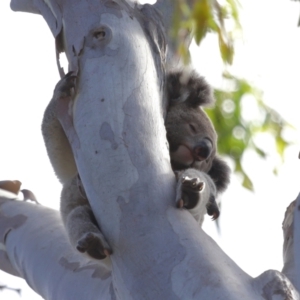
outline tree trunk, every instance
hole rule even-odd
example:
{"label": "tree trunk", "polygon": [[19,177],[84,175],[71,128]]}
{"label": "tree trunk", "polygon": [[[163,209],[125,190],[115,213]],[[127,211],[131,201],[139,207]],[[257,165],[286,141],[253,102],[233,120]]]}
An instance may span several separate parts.
{"label": "tree trunk", "polygon": [[[17,222],[10,233],[8,228],[2,236],[12,269],[25,278],[32,287],[46,299],[90,299],[86,296],[87,290],[94,299],[157,299],[272,299],[272,294],[277,294],[278,299],[298,299],[293,288],[283,275],[274,271],[269,271],[254,279],[241,270],[198,225],[189,213],[175,208],[175,178],[171,168],[164,124],[165,103],[163,98],[165,65],[165,39],[161,21],[154,8],[149,5],[139,6],[123,1],[66,1],[52,0],[48,1],[12,0],[11,5],[13,9],[43,14],[56,39],[57,52],[65,51],[69,61],[69,69],[76,72],[78,76],[72,122],[74,126],[64,127],[71,143],[78,169],[90,203],[99,225],[113,250],[111,258],[97,264],[87,261],[69,248],[57,213],[35,206],[30,206],[14,202],[4,203],[0,220],[11,219]],[[18,248],[20,232],[27,247]],[[171,11],[170,2],[166,1],[165,12]],[[97,39],[99,32],[105,32],[105,39]],[[36,215],[44,217],[36,222]],[[161,7],[165,4],[160,1],[157,6]]]}
{"label": "tree trunk", "polygon": [[300,249],[300,209],[299,211],[300,203],[300,193],[296,200],[292,202],[289,206],[286,211],[284,220],[282,225],[283,229],[284,236],[283,255],[284,266],[282,271],[290,280],[299,292],[300,286],[300,255],[299,257]]}

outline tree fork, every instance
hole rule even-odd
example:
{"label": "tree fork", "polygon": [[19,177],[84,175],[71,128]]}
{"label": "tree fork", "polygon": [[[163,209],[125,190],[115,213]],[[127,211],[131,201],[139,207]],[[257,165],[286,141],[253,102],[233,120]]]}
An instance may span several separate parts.
{"label": "tree fork", "polygon": [[[54,0],[24,1],[12,0],[12,9],[42,14],[56,39],[57,52],[64,50],[69,62],[69,70],[76,72],[78,77],[72,114],[74,129],[77,136],[71,143],[81,178],[96,218],[114,252],[111,258],[111,276],[106,272],[110,267],[109,259],[104,261],[107,265],[99,270],[101,277],[112,281],[108,285],[100,285],[104,292],[94,293],[102,299],[268,299],[279,290],[283,300],[286,295],[284,286],[294,300],[292,286],[284,276],[274,271],[268,271],[255,280],[240,269],[197,224],[187,212],[175,208],[175,180],[170,164],[163,120],[164,111],[163,94],[164,88],[165,42],[161,20],[151,5],[139,6],[123,1],[64,1]],[[47,299],[74,299],[74,282],[70,281],[63,294],[52,290],[41,294]],[[56,241],[54,248],[60,250],[66,239],[49,233],[47,237]],[[17,243],[6,231],[3,242],[8,250],[11,243]],[[51,259],[57,263],[67,260],[67,254],[63,251]],[[18,261],[18,255],[7,250],[12,265]],[[32,286],[39,292],[40,274]],[[36,275],[42,271],[38,268],[31,272]],[[19,249],[20,255],[31,248]],[[23,222],[21,229],[31,222]],[[53,223],[57,221],[57,216],[53,215]],[[88,289],[84,282],[80,288]],[[161,0],[156,6],[164,6]],[[34,262],[30,267],[37,268]],[[166,6],[172,4],[166,0]],[[33,245],[39,241],[30,241]]]}

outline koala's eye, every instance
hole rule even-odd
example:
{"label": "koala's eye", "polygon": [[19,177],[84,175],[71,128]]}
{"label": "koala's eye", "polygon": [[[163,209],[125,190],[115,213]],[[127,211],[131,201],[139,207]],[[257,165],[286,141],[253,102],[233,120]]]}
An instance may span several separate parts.
{"label": "koala's eye", "polygon": [[189,124],[189,126],[193,133],[196,133],[196,129],[194,125],[193,124]]}
{"label": "koala's eye", "polygon": [[99,40],[103,40],[105,38],[106,34],[105,30],[103,29],[101,29],[95,32],[94,33],[93,35],[95,39]]}

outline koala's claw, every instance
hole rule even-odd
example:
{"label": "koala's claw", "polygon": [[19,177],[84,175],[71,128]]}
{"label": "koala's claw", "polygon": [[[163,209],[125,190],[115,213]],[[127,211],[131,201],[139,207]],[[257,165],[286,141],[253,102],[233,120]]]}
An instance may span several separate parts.
{"label": "koala's claw", "polygon": [[200,180],[199,178],[195,177],[196,178],[191,178],[187,176],[183,176],[181,182],[182,180],[182,189],[186,190],[190,190],[194,192],[200,192],[204,189],[205,183],[201,181]]}
{"label": "koala's claw", "polygon": [[205,183],[202,181],[197,177],[194,177],[184,176],[179,179],[181,182],[181,193],[180,198],[176,200],[176,206],[179,208],[184,208],[191,209],[195,207],[198,203],[199,199],[199,193],[201,193],[205,187]]}
{"label": "koala's claw", "polygon": [[208,215],[212,217],[213,222],[214,220],[218,219],[218,218],[220,214],[220,212],[216,201],[214,196],[211,196],[209,200],[209,201],[206,206]]}
{"label": "koala's claw", "polygon": [[76,247],[79,252],[84,253],[86,252],[88,255],[95,259],[103,259],[112,254],[112,252],[106,241],[104,240],[102,235],[100,234],[95,233],[91,232],[87,232],[77,243]]}
{"label": "koala's claw", "polygon": [[55,88],[55,93],[57,93],[60,97],[64,97],[71,96],[71,89],[75,87],[75,82],[77,78],[77,77],[72,70],[71,72],[68,72],[57,84]]}

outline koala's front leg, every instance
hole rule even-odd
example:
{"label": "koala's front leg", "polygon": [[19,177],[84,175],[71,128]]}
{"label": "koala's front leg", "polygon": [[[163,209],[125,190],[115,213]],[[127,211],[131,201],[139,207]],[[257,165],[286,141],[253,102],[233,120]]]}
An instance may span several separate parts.
{"label": "koala's front leg", "polygon": [[204,219],[204,216],[206,212],[213,217],[213,221],[219,217],[219,210],[217,204],[215,200],[216,194],[216,188],[212,180],[208,175],[203,172],[191,168],[186,170],[176,173],[177,180],[176,195],[176,204],[178,208],[185,208],[189,210],[189,211],[198,222],[201,226]]}
{"label": "koala's front leg", "polygon": [[105,239],[98,226],[95,218],[87,199],[83,195],[78,183],[78,176],[76,175],[68,182],[64,184],[61,196],[61,213],[64,224],[71,243],[73,245],[77,248],[77,250],[83,253],[87,253],[91,257],[95,259],[103,259],[111,254],[112,251]]}

